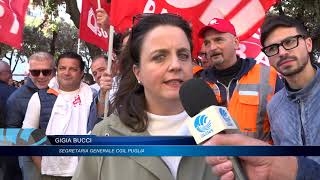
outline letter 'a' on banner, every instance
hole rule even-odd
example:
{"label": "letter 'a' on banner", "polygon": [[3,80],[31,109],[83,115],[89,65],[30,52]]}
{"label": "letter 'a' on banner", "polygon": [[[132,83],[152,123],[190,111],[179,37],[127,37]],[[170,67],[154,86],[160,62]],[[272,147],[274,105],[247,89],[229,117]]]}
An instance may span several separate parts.
{"label": "letter 'a' on banner", "polygon": [[[108,33],[104,30],[103,29],[98,27],[96,16],[96,12],[95,12],[98,7],[98,5],[97,0],[83,0],[82,3],[82,8],[80,18],[79,38],[102,49],[105,51],[109,50],[108,49]],[[103,8],[108,12],[109,7],[107,3],[103,0],[102,2],[101,0],[101,7]]]}
{"label": "letter 'a' on banner", "polygon": [[29,2],[29,0],[0,0],[0,42],[2,42],[6,44],[15,48],[20,49],[22,46],[23,33],[24,25],[24,20],[26,12]]}

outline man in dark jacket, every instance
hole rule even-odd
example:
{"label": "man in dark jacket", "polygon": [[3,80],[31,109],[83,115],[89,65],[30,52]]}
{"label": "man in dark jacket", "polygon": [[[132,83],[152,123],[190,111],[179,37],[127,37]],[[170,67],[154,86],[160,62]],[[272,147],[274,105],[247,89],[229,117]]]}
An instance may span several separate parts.
{"label": "man in dark jacket", "polygon": [[27,77],[27,82],[9,97],[7,101],[7,107],[8,107],[6,115],[7,116],[6,121],[6,127],[13,128],[20,128],[22,127],[22,123],[25,115],[28,103],[32,95],[36,92],[38,92],[39,88],[35,86],[33,82],[30,77]]}
{"label": "man in dark jacket", "polygon": [[[41,89],[47,89],[48,85],[54,74],[54,61],[52,55],[46,52],[37,52],[29,57],[29,71],[30,73],[26,83],[12,94],[8,99],[7,102],[6,123],[6,127],[15,128],[21,128],[25,115],[29,101],[32,95],[37,92]],[[40,171],[34,165],[30,157],[21,156],[19,159],[20,166],[22,170],[23,178],[25,180],[40,180]]]}
{"label": "man in dark jacket", "polygon": [[[12,77],[12,72],[11,72],[9,64],[1,60],[0,63],[0,128],[4,128],[5,126],[5,118],[6,104],[7,98],[17,89],[9,85],[9,81]],[[13,157],[0,156],[0,180],[10,179],[15,180],[20,180],[21,178],[21,173],[18,164],[17,158]]]}
{"label": "man in dark jacket", "polygon": [[[12,72],[11,72],[9,64],[1,60],[0,63],[0,104],[3,109],[1,110],[4,112],[6,107],[5,106],[7,99],[10,95],[11,94],[16,90],[16,88],[12,86],[9,86],[9,80],[12,79]],[[4,126],[4,122],[2,121],[0,121],[0,128],[3,128]]]}
{"label": "man in dark jacket", "polygon": [[233,119],[238,123],[240,132],[263,141],[272,142],[269,123],[266,110],[266,106],[275,92],[279,90],[283,87],[282,83],[278,77],[275,70],[262,64],[256,64],[256,61],[252,59],[241,59],[235,54],[239,46],[239,41],[234,26],[228,21],[223,19],[215,18],[211,20],[209,24],[201,29],[198,36],[203,39],[203,44],[206,56],[212,67],[204,70],[201,74],[201,78],[208,82],[215,94],[219,103],[227,107]]}
{"label": "man in dark jacket", "polygon": [[29,70],[30,74],[25,85],[20,88],[10,96],[7,102],[7,111],[6,126],[13,128],[21,128],[22,124],[26,111],[28,103],[32,95],[40,89],[44,89],[48,87],[49,82],[52,78],[54,74],[54,64],[53,57],[49,53],[43,52],[38,52],[29,57]]}

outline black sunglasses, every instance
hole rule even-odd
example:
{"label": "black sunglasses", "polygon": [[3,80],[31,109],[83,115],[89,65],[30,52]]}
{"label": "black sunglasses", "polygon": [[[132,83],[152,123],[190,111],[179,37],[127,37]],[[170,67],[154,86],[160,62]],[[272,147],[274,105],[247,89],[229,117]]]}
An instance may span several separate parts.
{"label": "black sunglasses", "polygon": [[40,75],[41,72],[43,75],[44,76],[48,76],[52,74],[52,69],[44,69],[42,70],[30,70],[28,71],[32,74],[31,75],[36,77]]}

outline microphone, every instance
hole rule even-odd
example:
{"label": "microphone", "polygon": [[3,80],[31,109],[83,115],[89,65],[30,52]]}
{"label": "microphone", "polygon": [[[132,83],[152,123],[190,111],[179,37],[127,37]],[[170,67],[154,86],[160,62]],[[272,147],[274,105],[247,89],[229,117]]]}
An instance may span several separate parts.
{"label": "microphone", "polygon": [[188,128],[193,136],[197,144],[199,144],[208,139],[214,135],[220,132],[230,130],[238,130],[238,126],[232,119],[230,115],[225,107],[217,106],[218,104],[216,97],[212,90],[203,80],[199,79],[192,79],[182,84],[179,93],[182,104],[187,113],[191,118],[187,119]]}
{"label": "microphone", "polygon": [[[213,136],[218,133],[227,131],[230,132],[237,131],[238,127],[231,117],[229,113],[225,107],[217,106],[218,102],[215,95],[212,90],[207,83],[200,79],[190,79],[182,84],[179,91],[181,102],[188,115],[191,117],[187,119],[187,124],[189,129],[197,144],[199,144],[205,141]],[[240,163],[238,158],[234,157],[229,157],[233,164],[235,179],[246,180],[248,179],[243,170]]]}

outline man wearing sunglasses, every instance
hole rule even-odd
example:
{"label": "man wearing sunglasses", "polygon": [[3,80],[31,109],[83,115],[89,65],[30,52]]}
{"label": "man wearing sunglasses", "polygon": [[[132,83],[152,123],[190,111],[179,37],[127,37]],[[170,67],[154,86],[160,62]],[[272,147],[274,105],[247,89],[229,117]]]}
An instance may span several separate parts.
{"label": "man wearing sunglasses", "polygon": [[[84,74],[85,61],[83,61],[81,56],[73,52],[65,52],[58,57],[56,66],[57,68],[57,77],[50,82],[49,89],[40,90],[31,97],[23,124],[23,128],[38,128],[46,130],[46,135],[85,135],[89,133],[97,122],[97,113],[96,104],[94,101],[95,91],[90,88],[90,86],[82,82],[82,78]],[[41,171],[41,175],[43,179],[54,179],[64,177],[68,177],[71,179],[78,162],[78,157],[47,157],[33,157],[33,160],[36,165]]]}
{"label": "man wearing sunglasses", "polygon": [[28,61],[29,67],[29,73],[26,84],[21,87],[14,93],[10,96],[7,103],[8,107],[7,116],[7,121],[6,123],[7,127],[17,128],[21,128],[24,117],[27,109],[28,103],[32,95],[40,89],[44,89],[48,87],[49,82],[54,75],[54,63],[53,56],[46,52],[37,52],[30,56]]}
{"label": "man wearing sunglasses", "polygon": [[[29,101],[32,95],[37,92],[41,89],[46,89],[50,81],[54,75],[54,63],[53,56],[46,52],[36,52],[30,56],[28,61],[29,69],[29,74],[24,85],[16,90],[8,99],[7,103],[6,122],[6,127],[13,128],[21,128],[25,116]],[[34,165],[30,157],[22,156],[19,159],[19,164],[22,171],[23,179],[26,180],[36,180],[40,179],[40,172]]]}

